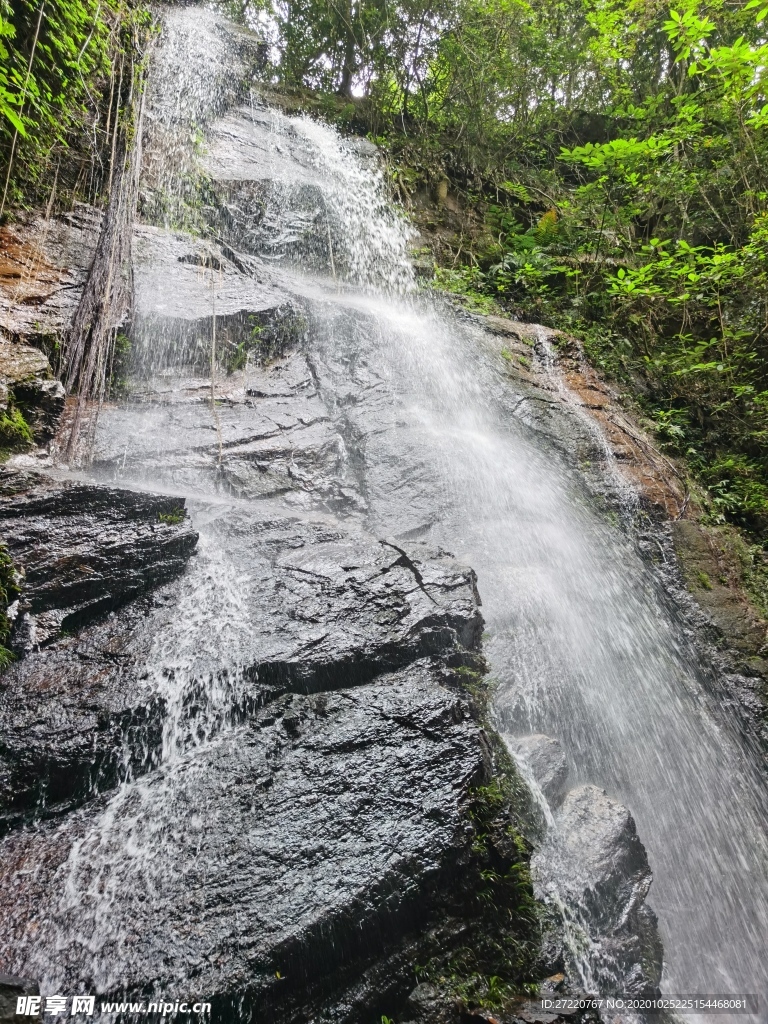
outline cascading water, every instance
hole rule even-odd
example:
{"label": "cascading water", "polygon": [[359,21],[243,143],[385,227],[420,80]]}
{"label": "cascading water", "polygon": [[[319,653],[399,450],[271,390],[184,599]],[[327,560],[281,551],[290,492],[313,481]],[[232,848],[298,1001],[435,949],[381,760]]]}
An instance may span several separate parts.
{"label": "cascading water", "polygon": [[[655,873],[651,901],[660,918],[665,948],[664,990],[669,993],[765,992],[766,976],[761,949],[767,923],[764,782],[704,684],[693,655],[660,594],[659,586],[616,527],[602,519],[579,492],[570,474],[534,428],[507,412],[521,396],[504,394],[471,333],[433,313],[367,302],[367,313],[377,322],[377,346],[366,346],[367,373],[374,363],[396,396],[390,422],[369,433],[365,445],[370,513],[379,529],[396,522],[398,532],[438,540],[477,569],[489,635],[484,646],[500,686],[496,699],[496,720],[509,733],[546,732],[562,741],[572,766],[571,782],[593,782],[605,787],[632,810]],[[408,486],[394,493],[386,486],[395,459],[410,467]],[[328,389],[350,387],[343,361]],[[357,325],[349,349],[365,344],[366,327]],[[545,888],[557,885],[557,871],[540,880]],[[338,361],[338,341],[331,333],[326,342]],[[365,432],[365,411],[355,425]]]}
{"label": "cascading water", "polygon": [[[665,950],[664,991],[671,993],[768,993],[763,945],[768,931],[765,785],[713,692],[653,573],[636,554],[630,539],[596,507],[563,449],[570,433],[586,429],[569,404],[508,382],[481,326],[415,294],[407,256],[407,228],[386,206],[377,165],[324,124],[271,110],[255,97],[225,115],[219,61],[229,38],[213,16],[199,15],[215,47],[200,46],[188,11],[169,14],[168,64],[159,66],[148,115],[158,127],[148,150],[150,188],[142,204],[155,215],[188,188],[190,123],[208,124],[208,151],[200,158],[218,191],[214,206],[203,211],[219,248],[165,239],[184,278],[164,277],[151,228],[139,240],[139,305],[130,400],[101,416],[93,471],[129,486],[184,490],[201,539],[199,556],[183,581],[174,614],[145,660],[166,708],[162,743],[149,754],[163,783],[128,777],[97,816],[61,826],[81,831],[65,867],[63,895],[47,935],[19,958],[25,971],[37,970],[50,990],[88,977],[103,991],[120,984],[122,960],[134,930],[147,926],[146,900],[173,866],[163,854],[163,835],[184,832],[182,844],[194,848],[195,831],[176,782],[200,769],[181,756],[194,746],[234,744],[242,701],[240,649],[250,640],[247,593],[260,585],[258,564],[240,527],[255,501],[279,514],[310,515],[391,537],[425,539],[448,548],[477,571],[489,636],[484,647],[499,685],[494,708],[500,728],[510,734],[545,732],[562,742],[571,766],[571,781],[603,786],[632,810],[655,873],[651,902],[660,918]],[[271,305],[300,324],[310,376],[323,406],[285,412],[268,436],[260,426],[259,391],[249,375],[270,330],[254,313],[246,316],[226,261],[237,259]],[[175,68],[204,85],[187,109],[163,107],[164,83]],[[299,425],[308,435],[329,423],[334,440],[308,444],[323,473],[282,435]],[[223,456],[241,445],[266,455],[257,482]],[[565,862],[541,867],[539,889],[553,900]],[[576,966],[588,983],[592,969],[589,952]],[[111,914],[117,892],[129,913]]]}

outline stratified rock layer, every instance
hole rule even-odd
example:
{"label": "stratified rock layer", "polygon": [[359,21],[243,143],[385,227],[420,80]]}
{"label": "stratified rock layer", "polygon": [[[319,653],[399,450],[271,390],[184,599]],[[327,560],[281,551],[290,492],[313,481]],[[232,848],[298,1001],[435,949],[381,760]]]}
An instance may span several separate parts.
{"label": "stratified rock layer", "polygon": [[68,481],[58,482],[37,473],[21,473],[0,471],[0,538],[23,577],[14,642],[27,651],[82,623],[115,608],[181,572],[198,539],[185,517],[183,499],[100,487]]}
{"label": "stratified rock layer", "polygon": [[[10,971],[63,987],[179,998],[179,991],[213,1000],[224,1019],[293,1020],[297,1005],[335,987],[412,930],[422,930],[469,855],[474,831],[466,808],[472,785],[488,777],[487,745],[446,665],[471,663],[482,629],[472,572],[422,544],[401,545],[286,516],[263,519],[208,509],[213,518],[202,530],[200,552],[186,576],[148,599],[29,658],[15,669],[2,700],[7,769],[18,793],[21,776],[71,780],[127,748],[146,756],[133,767],[146,773],[113,794],[97,797],[64,818],[14,830],[0,848],[0,861],[10,882],[0,900],[8,924],[0,955]],[[195,614],[212,623],[206,651],[196,650],[196,673],[184,675],[184,622]],[[250,609],[232,630],[231,600]],[[38,740],[41,717],[49,723],[47,752]],[[219,622],[206,601],[219,603]]]}
{"label": "stratified rock layer", "polygon": [[[474,589],[474,574],[446,556],[417,544],[397,548],[365,535],[282,515],[262,519],[229,509],[203,528],[200,550],[181,582],[161,589],[148,599],[26,658],[6,674],[0,701],[1,757],[8,780],[8,806],[18,811],[35,804],[83,798],[96,786],[111,786],[121,773],[146,771],[159,754],[165,718],[174,712],[176,741],[183,744],[197,730],[217,731],[223,723],[241,719],[265,701],[287,691],[307,693],[356,685],[423,657],[462,652],[477,647],[482,626]],[[208,639],[202,650],[197,627],[208,622]]]}

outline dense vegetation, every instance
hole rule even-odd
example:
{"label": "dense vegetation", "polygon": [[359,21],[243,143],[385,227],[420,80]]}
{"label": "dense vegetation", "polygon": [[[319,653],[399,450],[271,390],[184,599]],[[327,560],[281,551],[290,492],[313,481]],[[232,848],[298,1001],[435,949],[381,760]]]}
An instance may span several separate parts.
{"label": "dense vegetation", "polygon": [[275,80],[343,95],[342,115],[389,145],[401,196],[445,178],[482,214],[484,225],[443,254],[440,285],[470,295],[485,294],[517,314],[569,330],[583,340],[589,356],[641,401],[664,446],[685,458],[708,492],[710,520],[738,522],[764,538],[768,535],[768,261],[768,101],[766,81],[768,7],[759,0],[441,0],[436,4],[410,0],[394,7],[380,0],[304,0],[289,4],[251,1],[244,14],[272,34]]}
{"label": "dense vegetation", "polygon": [[132,90],[136,83],[149,17],[141,6],[113,0],[0,0],[0,214],[42,203],[52,207],[82,199],[102,199],[108,189],[116,153],[122,159],[121,137],[127,125]]}

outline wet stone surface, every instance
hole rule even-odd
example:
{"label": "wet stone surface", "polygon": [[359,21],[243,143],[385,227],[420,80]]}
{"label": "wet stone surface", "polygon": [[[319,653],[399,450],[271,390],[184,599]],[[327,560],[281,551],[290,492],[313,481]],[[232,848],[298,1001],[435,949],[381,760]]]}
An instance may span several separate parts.
{"label": "wet stone surface", "polygon": [[538,889],[559,929],[565,924],[565,932],[596,945],[592,960],[593,984],[599,992],[613,992],[621,978],[621,993],[641,996],[657,994],[661,977],[663,953],[656,916],[646,902],[651,885],[652,875],[645,849],[638,836],[634,820],[629,810],[595,786],[582,785],[567,793],[542,845],[534,854],[532,865]]}
{"label": "wet stone surface", "polygon": [[[112,410],[103,420],[103,429],[95,450],[94,472],[104,480],[139,479],[161,481],[169,487],[212,491],[240,498],[272,497],[293,492],[310,496],[329,507],[350,504],[360,506],[360,498],[344,482],[344,445],[321,400],[305,356],[295,350],[265,365],[217,376],[214,390],[217,405],[212,410],[210,378],[192,377],[163,380],[164,388],[157,385],[138,386],[126,408]],[[125,442],[129,430],[131,443]]]}
{"label": "wet stone surface", "polygon": [[185,515],[183,499],[101,487],[69,480],[61,482],[39,473],[4,469],[0,475],[0,538],[23,578],[18,606],[14,608],[13,644],[21,651],[31,651],[72,629],[115,608],[181,573],[198,540]]}
{"label": "wet stone surface", "polygon": [[[473,573],[440,553],[417,544],[393,547],[364,535],[351,534],[322,521],[309,522],[280,515],[263,519],[209,507],[194,509],[203,521],[199,549],[181,581],[162,587],[146,599],[30,655],[5,673],[0,701],[0,729],[3,735],[2,757],[12,820],[34,803],[84,799],[94,787],[107,788],[127,771],[144,772],[160,757],[165,719],[173,711],[175,724],[169,743],[180,747],[245,716],[269,698],[286,691],[310,692],[361,684],[379,674],[428,655],[460,654],[478,645],[482,622],[476,603]],[[204,620],[210,624],[204,642],[196,631]]]}
{"label": "wet stone surface", "polygon": [[[487,771],[484,743],[462,697],[444,687],[428,664],[421,662],[360,687],[307,696],[289,695],[262,708],[246,725],[186,754],[120,792],[107,807],[98,802],[69,816],[65,827],[53,821],[7,837],[2,850],[4,873],[2,959],[101,992],[185,992],[213,999],[218,1012],[256,1005],[284,1021],[281,1005],[332,981],[334,972],[378,955],[394,937],[423,924],[467,855],[472,836],[463,808],[471,784],[483,780]],[[174,935],[173,958],[168,955],[168,935]],[[83,926],[93,937],[82,945]],[[128,838],[132,856],[123,855]]]}
{"label": "wet stone surface", "polygon": [[66,328],[75,312],[97,241],[101,215],[91,207],[79,203],[71,213],[47,220],[41,218],[31,219],[3,228],[0,232],[0,328],[14,342],[38,344],[49,347]]}
{"label": "wet stone surface", "polygon": [[[0,900],[9,924],[0,943],[0,963],[44,987],[176,997],[181,990],[213,1000],[221,1019],[237,1019],[250,1006],[256,1020],[301,1020],[308,1000],[321,1001],[439,913],[446,891],[458,888],[474,834],[467,810],[471,787],[489,777],[488,747],[455,680],[455,667],[483,665],[476,654],[482,629],[474,573],[433,546],[371,536],[326,514],[291,512],[284,501],[235,502],[188,501],[193,524],[171,524],[176,533],[199,542],[183,573],[130,603],[30,652],[4,675],[0,699],[0,775],[4,797],[0,864],[10,883]],[[32,478],[8,484],[6,536],[18,560],[27,559],[28,603],[41,617],[70,607],[70,592],[97,602],[100,592],[84,595],[63,568],[103,557],[108,528],[92,528],[105,510],[116,520],[179,504],[176,499],[74,483],[62,487]],[[226,468],[254,438],[254,417],[280,439],[276,421],[294,435],[320,410],[306,361],[296,352],[243,379],[224,379],[235,391],[221,466]],[[128,470],[136,478],[154,455],[151,436],[168,435],[177,413],[188,444],[201,432],[200,462],[216,473],[218,446],[206,445],[198,414],[207,414],[192,383],[146,403],[149,413],[166,421],[136,435]],[[110,427],[121,413],[107,415],[96,471],[116,474],[120,452],[110,461]],[[119,545],[99,570],[113,573],[112,589],[121,581]],[[43,512],[61,526],[43,540],[32,527]],[[164,463],[176,473],[189,455],[167,446]],[[408,969],[403,962],[384,987],[397,989]],[[368,1006],[379,990],[368,981],[358,999]],[[294,443],[292,466],[302,458]],[[297,493],[313,495],[304,481]]]}
{"label": "wet stone surface", "polygon": [[54,379],[48,359],[42,352],[32,346],[5,341],[0,333],[0,413],[7,415],[15,407],[20,410],[35,442],[44,442],[51,439],[64,406],[64,388],[60,381]]}
{"label": "wet stone surface", "polygon": [[510,748],[528,767],[533,778],[551,807],[555,808],[561,804],[565,795],[568,775],[568,764],[561,745],[557,740],[542,734],[534,734],[526,736],[505,738]]}
{"label": "wet stone surface", "polygon": [[139,318],[152,318],[154,327],[161,337],[163,329],[178,329],[194,323],[209,341],[211,318],[231,316],[243,311],[256,313],[273,308],[285,298],[273,271],[256,257],[238,253],[213,241],[201,240],[184,233],[167,231],[149,226],[135,228],[133,237],[136,293],[135,311]]}

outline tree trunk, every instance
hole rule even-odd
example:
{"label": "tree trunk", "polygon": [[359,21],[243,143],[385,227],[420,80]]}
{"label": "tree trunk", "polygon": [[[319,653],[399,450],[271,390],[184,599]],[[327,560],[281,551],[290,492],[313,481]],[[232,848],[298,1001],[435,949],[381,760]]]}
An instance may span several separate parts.
{"label": "tree trunk", "polygon": [[354,11],[350,3],[345,28],[345,37],[344,60],[338,94],[344,98],[352,99],[352,79],[356,70],[355,63],[355,53],[356,43],[353,28]]}

